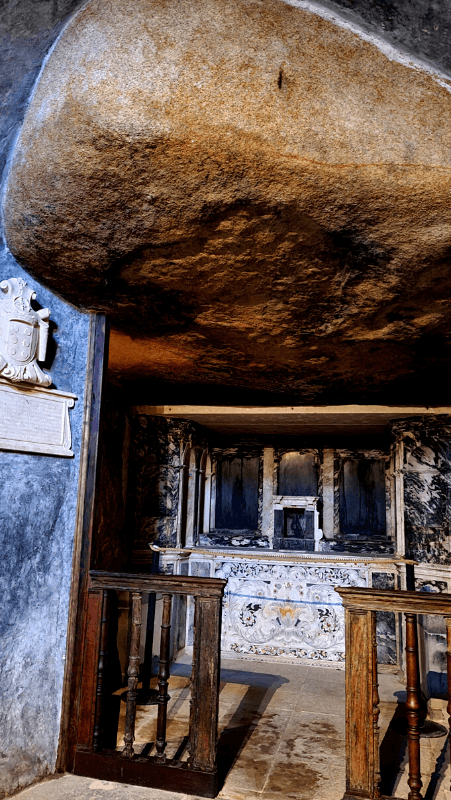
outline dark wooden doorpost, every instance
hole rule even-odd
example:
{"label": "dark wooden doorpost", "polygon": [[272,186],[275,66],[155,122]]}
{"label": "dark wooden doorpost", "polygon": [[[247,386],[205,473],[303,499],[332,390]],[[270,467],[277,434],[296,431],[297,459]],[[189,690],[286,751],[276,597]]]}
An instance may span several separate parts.
{"label": "dark wooden doorpost", "polygon": [[85,735],[77,730],[79,723],[83,727],[87,721],[80,721],[79,711],[82,694],[82,672],[85,659],[98,658],[99,642],[90,641],[101,633],[92,622],[95,616],[94,606],[103,599],[100,592],[96,598],[88,597],[88,585],[91,556],[96,487],[98,467],[99,437],[102,399],[108,356],[108,325],[104,314],[91,314],[85,401],[84,406],[84,429],[80,459],[80,474],[76,532],[75,536],[68,633],[68,639],[60,741],[57,766],[58,771],[73,770],[76,743]]}

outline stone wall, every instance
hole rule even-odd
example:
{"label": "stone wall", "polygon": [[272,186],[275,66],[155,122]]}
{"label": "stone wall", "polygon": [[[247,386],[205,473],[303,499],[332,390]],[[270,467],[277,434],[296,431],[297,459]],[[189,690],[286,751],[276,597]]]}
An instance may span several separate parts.
{"label": "stone wall", "polygon": [[142,415],[131,416],[130,429],[130,448],[128,474],[127,523],[133,538],[133,548],[148,550],[148,544],[153,543],[162,546],[176,546],[179,493],[179,478],[183,464],[183,452],[186,447],[192,446],[201,450],[205,439],[200,426],[187,421],[176,421]]}
{"label": "stone wall", "polygon": [[451,511],[451,429],[448,416],[442,418],[424,418],[400,420],[393,424],[392,428],[403,448],[403,483],[406,556],[422,564],[439,565],[451,565],[451,542],[450,533]]}
{"label": "stone wall", "polygon": [[2,609],[0,622],[0,716],[2,745],[0,759],[0,797],[53,771],[55,767],[59,735],[77,499],[89,327],[89,316],[68,305],[36,283],[9,257],[0,264],[0,280],[21,275],[36,291],[40,302],[51,309],[54,325],[49,349],[53,352],[49,364],[55,388],[75,393],[78,398],[70,414],[74,458],[69,458],[1,451],[0,456],[0,544],[2,563],[0,586]]}
{"label": "stone wall", "polygon": [[[0,623],[0,798],[54,771],[57,756],[61,711],[72,560],[76,512],[89,325],[89,317],[52,294],[30,277],[8,252],[0,230],[0,281],[12,277],[23,277],[36,291],[41,305],[50,307],[52,324],[46,366],[51,371],[55,388],[75,393],[79,397],[70,413],[74,458],[67,458],[0,451],[0,546],[2,565],[0,580],[2,611]],[[5,178],[10,154],[29,101],[29,97],[45,56],[69,15],[82,4],[82,0],[20,0],[1,4],[0,15],[0,177]]]}

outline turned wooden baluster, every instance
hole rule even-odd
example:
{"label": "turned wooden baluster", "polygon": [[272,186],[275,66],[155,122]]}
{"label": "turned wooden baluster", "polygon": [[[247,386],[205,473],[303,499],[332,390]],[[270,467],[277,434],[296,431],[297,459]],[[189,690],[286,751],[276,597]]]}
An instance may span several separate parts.
{"label": "turned wooden baluster", "polygon": [[131,592],[132,606],[132,620],[130,644],[129,658],[127,674],[128,674],[128,689],[127,693],[124,744],[123,757],[132,758],[134,754],[134,750],[133,746],[135,726],[137,691],[139,672],[139,653],[142,610],[142,595],[138,592]]}
{"label": "turned wooden baluster", "polygon": [[421,790],[422,784],[420,772],[420,725],[419,712],[421,706],[420,702],[419,681],[418,652],[417,627],[416,614],[405,613],[406,627],[406,653],[407,695],[406,703],[408,728],[407,732],[409,759],[409,776],[408,783],[410,790],[407,800],[422,800]]}
{"label": "turned wooden baluster", "polygon": [[444,619],[446,625],[447,633],[447,684],[448,702],[447,707],[449,731],[448,735],[450,750],[451,755],[451,616],[445,616]]}
{"label": "turned wooden baluster", "polygon": [[372,611],[371,616],[372,650],[372,700],[373,708],[372,712],[373,720],[373,742],[374,786],[374,798],[380,798],[380,784],[381,780],[380,769],[379,729],[379,719],[380,711],[379,707],[380,699],[378,691],[377,653],[376,615],[376,612]]}
{"label": "turned wooden baluster", "polygon": [[158,763],[165,763],[166,759],[164,752],[166,745],[166,723],[168,698],[169,658],[171,620],[172,595],[168,594],[163,594],[163,607],[161,631],[159,667],[158,702],[156,749],[155,761]]}
{"label": "turned wooden baluster", "polygon": [[93,750],[97,753],[101,748],[102,724],[103,701],[106,663],[107,659],[108,633],[109,599],[109,591],[103,591],[100,642],[97,676],[96,692],[95,715],[93,737]]}

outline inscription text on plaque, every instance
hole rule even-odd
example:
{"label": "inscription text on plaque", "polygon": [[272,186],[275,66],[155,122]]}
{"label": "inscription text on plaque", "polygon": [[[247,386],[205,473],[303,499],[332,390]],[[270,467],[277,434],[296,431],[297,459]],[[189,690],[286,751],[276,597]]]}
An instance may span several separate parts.
{"label": "inscription text on plaque", "polygon": [[71,447],[71,434],[69,416],[69,408],[73,407],[76,396],[69,393],[37,387],[9,383],[0,378],[0,450],[7,450],[63,456],[74,456]]}

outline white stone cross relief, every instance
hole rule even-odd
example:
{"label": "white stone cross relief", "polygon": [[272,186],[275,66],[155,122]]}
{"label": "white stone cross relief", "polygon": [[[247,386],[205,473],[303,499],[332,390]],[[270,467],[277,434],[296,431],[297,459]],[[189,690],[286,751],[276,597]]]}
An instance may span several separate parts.
{"label": "white stone cross relief", "polygon": [[25,382],[48,387],[52,382],[51,376],[43,372],[37,361],[44,361],[46,356],[50,312],[48,308],[35,311],[31,306],[31,300],[36,297],[36,292],[30,288],[22,278],[11,278],[0,282],[0,376],[14,382]]}

